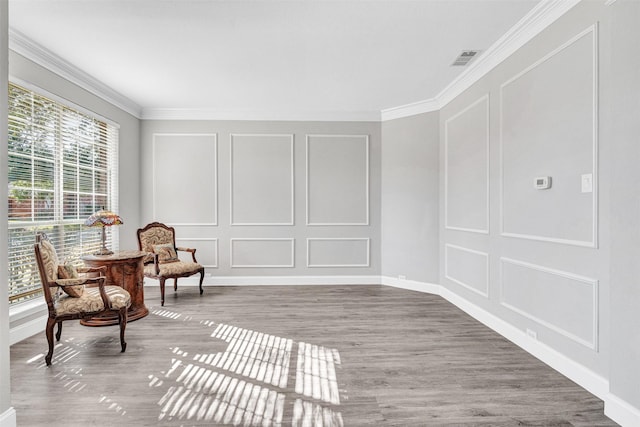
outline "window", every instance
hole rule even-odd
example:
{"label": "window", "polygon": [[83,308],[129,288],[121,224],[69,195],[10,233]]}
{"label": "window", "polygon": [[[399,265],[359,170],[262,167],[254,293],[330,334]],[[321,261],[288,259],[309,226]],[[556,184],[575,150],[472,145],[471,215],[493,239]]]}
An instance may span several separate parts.
{"label": "window", "polygon": [[[100,230],[83,226],[84,219],[103,207],[117,212],[117,166],[118,130],[117,126],[16,85],[9,83],[8,116],[8,232],[9,296],[11,304],[28,300],[40,294],[41,287],[33,252],[36,231],[46,232],[56,247],[61,260],[79,261],[80,256],[95,251],[100,247],[101,237]],[[117,247],[117,235],[112,232],[107,234],[112,246]]]}

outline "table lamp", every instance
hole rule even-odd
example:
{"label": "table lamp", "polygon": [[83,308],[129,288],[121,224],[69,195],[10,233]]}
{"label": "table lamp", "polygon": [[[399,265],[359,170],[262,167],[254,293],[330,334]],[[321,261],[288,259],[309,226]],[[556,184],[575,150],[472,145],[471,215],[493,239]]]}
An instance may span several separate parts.
{"label": "table lamp", "polygon": [[85,221],[84,225],[91,227],[102,227],[102,246],[98,252],[94,253],[94,255],[110,255],[114,253],[108,249],[105,244],[105,228],[110,226],[123,224],[122,219],[115,213],[105,209],[101,209],[93,214]]}

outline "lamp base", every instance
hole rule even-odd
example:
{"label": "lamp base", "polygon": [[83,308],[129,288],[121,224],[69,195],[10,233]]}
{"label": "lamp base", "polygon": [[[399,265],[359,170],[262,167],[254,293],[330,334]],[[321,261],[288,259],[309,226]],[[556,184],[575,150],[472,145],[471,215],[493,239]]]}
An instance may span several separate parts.
{"label": "lamp base", "polygon": [[102,246],[98,251],[93,254],[95,255],[109,255],[113,254],[113,251],[110,251],[106,246],[105,241],[106,243],[105,227],[103,226],[101,231],[102,233],[101,238],[102,236]]}

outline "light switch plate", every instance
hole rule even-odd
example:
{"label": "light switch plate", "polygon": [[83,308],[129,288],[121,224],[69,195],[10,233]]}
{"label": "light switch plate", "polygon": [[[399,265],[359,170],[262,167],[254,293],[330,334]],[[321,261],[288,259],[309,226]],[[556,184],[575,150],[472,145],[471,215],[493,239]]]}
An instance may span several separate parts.
{"label": "light switch plate", "polygon": [[591,174],[582,174],[581,177],[581,192],[584,193],[591,193],[593,190],[593,175]]}

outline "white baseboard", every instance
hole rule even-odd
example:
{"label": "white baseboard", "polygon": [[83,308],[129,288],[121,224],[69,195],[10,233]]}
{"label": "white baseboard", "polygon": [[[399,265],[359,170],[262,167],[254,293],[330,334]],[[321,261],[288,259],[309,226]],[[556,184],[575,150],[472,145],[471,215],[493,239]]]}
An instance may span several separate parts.
{"label": "white baseboard", "polygon": [[47,322],[48,314],[43,315],[18,326],[16,326],[10,329],[10,346],[16,343],[39,333],[44,332],[45,328]]}
{"label": "white baseboard", "polygon": [[634,407],[610,392],[608,397],[605,401],[604,413],[608,417],[619,424],[624,427],[640,426],[640,409]]}
{"label": "white baseboard", "polygon": [[397,278],[388,276],[380,276],[380,284],[390,286],[402,289],[415,291],[432,294],[439,295],[441,286],[437,284]]}
{"label": "white baseboard", "polygon": [[0,414],[0,427],[16,427],[17,425],[16,412],[14,408],[10,407],[11,408],[7,409],[4,413]]}
{"label": "white baseboard", "polygon": [[[342,276],[205,276],[202,286],[242,286],[265,285],[381,285],[380,276],[375,275],[369,276],[353,276],[346,275]],[[197,286],[199,282],[199,275],[186,278],[180,278],[178,282],[179,286],[183,285],[188,286]],[[145,278],[145,287],[158,286],[158,281],[153,279]],[[173,285],[173,280],[169,279],[166,283]]]}

